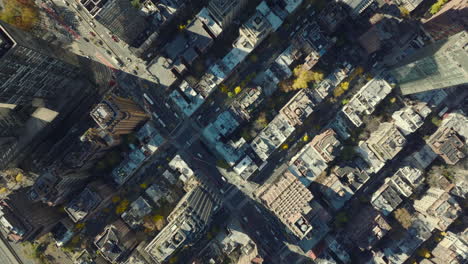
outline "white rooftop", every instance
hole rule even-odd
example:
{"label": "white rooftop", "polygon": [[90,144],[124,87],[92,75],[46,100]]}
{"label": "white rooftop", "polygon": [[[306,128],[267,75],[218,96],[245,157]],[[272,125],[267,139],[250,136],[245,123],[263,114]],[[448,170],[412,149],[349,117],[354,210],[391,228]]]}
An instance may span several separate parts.
{"label": "white rooftop", "polygon": [[197,14],[197,18],[201,20],[216,37],[220,35],[221,34],[223,30],[213,19],[209,14],[209,12],[207,8],[205,7]]}
{"label": "white rooftop", "polygon": [[369,115],[373,113],[377,105],[392,91],[392,87],[382,78],[376,77],[370,81],[359,90],[343,108],[342,111],[350,120],[354,125],[358,127],[362,125],[362,117],[365,115]]}
{"label": "white rooftop", "polygon": [[176,155],[169,163],[170,168],[174,170],[176,170],[180,173],[188,177],[189,178],[194,175],[194,173],[190,167],[188,165],[180,156],[181,155]]}
{"label": "white rooftop", "polygon": [[186,97],[183,97],[177,89],[174,89],[169,96],[172,100],[184,113],[188,117],[192,115],[203,103],[206,100],[190,86],[188,84],[186,81],[183,81],[180,86],[180,90],[183,92]]}

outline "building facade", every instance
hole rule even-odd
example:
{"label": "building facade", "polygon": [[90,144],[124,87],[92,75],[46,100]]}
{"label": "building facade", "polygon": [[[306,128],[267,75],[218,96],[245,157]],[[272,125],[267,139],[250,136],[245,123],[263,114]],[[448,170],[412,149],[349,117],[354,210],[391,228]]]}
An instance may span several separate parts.
{"label": "building facade", "polygon": [[313,197],[312,193],[292,174],[287,171],[278,177],[274,183],[270,184],[266,184],[258,191],[257,195],[265,206],[274,213],[285,226],[296,236],[300,239],[304,239],[312,229],[312,227],[307,218],[307,216],[313,209],[309,204]]}
{"label": "building facade", "polygon": [[0,22],[0,136],[14,136],[24,124],[33,112],[35,107],[39,104],[45,104],[54,103],[58,97],[68,92],[66,88],[70,81],[74,79],[78,76],[79,72],[72,55],[67,53],[59,48],[54,48],[44,41],[33,37],[28,33],[15,28],[1,21]]}
{"label": "building facade", "polygon": [[390,70],[390,74],[394,77],[399,85],[401,90],[404,95],[417,93],[437,89],[452,87],[468,83],[468,54],[467,50],[468,40],[468,34],[465,30],[446,39],[443,39],[420,49],[404,59]]}
{"label": "building facade", "polygon": [[433,187],[427,190],[426,194],[420,199],[414,202],[414,208],[419,212],[426,215],[430,221],[433,226],[440,230],[445,231],[451,223],[452,224],[456,219],[461,212],[461,208],[457,201],[448,193],[453,188],[452,184],[445,189],[441,189]]}
{"label": "building facade", "polygon": [[84,172],[64,174],[51,170],[44,173],[36,180],[34,184],[28,192],[28,198],[32,201],[42,201],[50,206],[54,206],[63,203],[73,191],[83,187],[85,184],[87,179],[91,176],[88,172]]}
{"label": "building facade", "polygon": [[87,10],[89,14],[107,28],[111,33],[116,35],[121,39],[130,45],[146,28],[147,24],[143,15],[139,13],[138,9],[132,6],[130,2],[125,0],[100,0],[96,1],[90,0],[80,0],[81,5]]}
{"label": "building facade", "polygon": [[113,137],[118,137],[118,136],[132,133],[137,126],[144,120],[148,119],[148,116],[136,103],[129,99],[115,96],[110,96],[97,105],[91,112],[91,116],[101,129],[105,131]]}
{"label": "building facade", "polygon": [[424,18],[422,21],[424,30],[435,40],[444,39],[463,31],[466,31],[468,27],[468,4],[466,0],[452,0],[442,6],[442,9],[430,18],[426,20]]}
{"label": "building facade", "polygon": [[56,96],[58,92],[62,93],[67,83],[78,76],[78,69],[74,63],[71,56],[67,54],[63,50],[52,47],[41,40],[34,38],[29,34],[0,21],[0,107],[13,109],[19,105],[31,105],[34,98],[43,98],[47,100],[53,100]]}
{"label": "building facade", "polygon": [[208,4],[208,10],[210,14],[214,19],[223,29],[229,27],[236,18],[240,13],[243,7],[247,4],[248,0],[211,0]]}
{"label": "building facade", "polygon": [[390,123],[382,123],[376,131],[374,131],[366,142],[368,147],[375,155],[378,159],[384,162],[393,159],[401,150],[406,142],[405,137],[398,130],[394,124]]}
{"label": "building facade", "polygon": [[23,190],[11,194],[8,198],[0,201],[0,225],[7,234],[8,238],[13,241],[19,242],[24,241],[31,241],[50,231],[62,218],[62,216],[57,209],[38,202],[34,203],[29,200],[26,192]]}
{"label": "building facade", "polygon": [[211,221],[213,214],[219,205],[220,201],[219,196],[204,186],[198,185],[184,196],[173,211],[167,218],[168,224],[148,245],[145,249],[146,252],[155,263],[161,263],[168,259],[176,250],[187,244],[198,240],[204,232]]}

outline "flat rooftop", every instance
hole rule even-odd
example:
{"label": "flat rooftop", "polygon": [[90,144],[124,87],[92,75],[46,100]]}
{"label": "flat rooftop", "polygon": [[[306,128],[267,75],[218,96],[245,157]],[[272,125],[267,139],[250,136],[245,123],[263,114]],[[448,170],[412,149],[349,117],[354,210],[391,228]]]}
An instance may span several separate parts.
{"label": "flat rooftop", "polygon": [[94,120],[100,127],[104,129],[108,127],[115,119],[114,118],[116,117],[117,113],[113,106],[109,101],[105,100],[104,100],[96,106],[90,113],[91,116]]}
{"label": "flat rooftop", "polygon": [[88,188],[85,188],[81,193],[70,202],[69,202],[65,208],[65,211],[75,223],[83,219],[93,210],[97,207],[102,200],[97,194]]}

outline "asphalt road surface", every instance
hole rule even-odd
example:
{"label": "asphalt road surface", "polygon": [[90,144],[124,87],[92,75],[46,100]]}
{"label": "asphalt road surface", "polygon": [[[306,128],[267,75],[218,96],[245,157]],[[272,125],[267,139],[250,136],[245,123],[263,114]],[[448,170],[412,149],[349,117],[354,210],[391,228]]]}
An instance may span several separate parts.
{"label": "asphalt road surface", "polygon": [[3,237],[0,233],[0,263],[3,264],[24,264],[19,259],[10,249],[8,244],[7,243],[9,242],[5,242]]}

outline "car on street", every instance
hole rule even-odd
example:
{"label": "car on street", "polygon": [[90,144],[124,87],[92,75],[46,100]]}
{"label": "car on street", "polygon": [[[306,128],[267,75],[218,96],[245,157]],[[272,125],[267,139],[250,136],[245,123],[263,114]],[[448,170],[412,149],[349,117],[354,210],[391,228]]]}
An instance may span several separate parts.
{"label": "car on street", "polygon": [[106,48],[106,52],[108,55],[112,55],[112,53],[108,50]]}
{"label": "car on street", "polygon": [[94,32],[90,31],[89,34],[94,37],[96,37],[96,34]]}
{"label": "car on street", "polygon": [[138,72],[135,70],[133,70],[132,73],[136,75],[138,75]]}
{"label": "car on street", "polygon": [[113,58],[120,68],[121,67],[125,66],[125,64],[121,61],[123,60],[118,59],[120,58],[114,57]]}
{"label": "car on street", "polygon": [[127,57],[126,56],[126,60],[129,62],[132,62],[131,58]]}
{"label": "car on street", "polygon": [[85,40],[87,42],[91,41],[87,38],[85,37],[82,39]]}
{"label": "car on street", "polygon": [[92,27],[96,27],[96,26],[93,22],[89,22],[89,23]]}
{"label": "car on street", "polygon": [[119,40],[116,36],[112,35],[111,37],[115,42],[119,42]]}
{"label": "car on street", "polygon": [[[152,99],[151,100],[150,96],[145,93],[143,93],[143,96],[148,102],[149,103],[152,105],[154,105],[154,103]],[[159,118],[157,115],[155,116],[158,118]]]}

